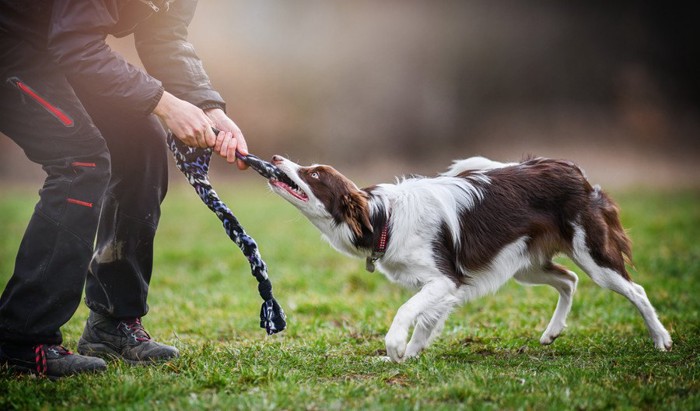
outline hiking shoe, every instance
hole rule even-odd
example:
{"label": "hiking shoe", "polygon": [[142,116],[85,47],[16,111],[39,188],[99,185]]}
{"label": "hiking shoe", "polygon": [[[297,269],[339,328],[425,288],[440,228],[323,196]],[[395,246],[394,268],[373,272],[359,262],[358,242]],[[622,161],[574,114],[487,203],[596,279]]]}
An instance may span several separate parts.
{"label": "hiking shoe", "polygon": [[78,350],[80,354],[105,358],[117,358],[131,364],[150,364],[175,358],[179,356],[178,350],[174,347],[162,344],[153,340],[143,327],[140,318],[118,320],[94,312],[90,312],[84,331],[78,343]]}
{"label": "hiking shoe", "polygon": [[100,372],[105,371],[107,367],[105,361],[101,359],[72,353],[59,345],[40,344],[33,346],[3,346],[0,350],[0,364],[6,365],[9,370],[22,374],[33,374],[54,379],[76,374],[88,372]]}

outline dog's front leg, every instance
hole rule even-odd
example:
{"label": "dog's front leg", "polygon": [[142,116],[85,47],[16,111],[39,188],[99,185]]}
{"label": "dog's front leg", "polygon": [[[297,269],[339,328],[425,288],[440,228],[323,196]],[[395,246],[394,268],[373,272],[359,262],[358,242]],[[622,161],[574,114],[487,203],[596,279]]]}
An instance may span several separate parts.
{"label": "dog's front leg", "polygon": [[[403,362],[409,355],[414,356],[428,343],[433,327],[439,323],[435,321],[430,328],[419,326],[416,343],[411,345],[411,352],[407,352],[407,340],[409,328],[415,323],[418,316],[429,312],[440,306],[444,306],[446,301],[452,301],[451,293],[455,290],[454,284],[449,279],[434,279],[424,285],[420,291],[400,307],[385,338],[387,354],[394,362]],[[448,306],[445,312],[450,312]]]}
{"label": "dog's front leg", "polygon": [[415,357],[433,341],[441,332],[444,326],[446,320],[454,304],[450,304],[442,305],[438,307],[433,307],[430,312],[419,315],[411,338],[406,349],[405,358],[410,358]]}

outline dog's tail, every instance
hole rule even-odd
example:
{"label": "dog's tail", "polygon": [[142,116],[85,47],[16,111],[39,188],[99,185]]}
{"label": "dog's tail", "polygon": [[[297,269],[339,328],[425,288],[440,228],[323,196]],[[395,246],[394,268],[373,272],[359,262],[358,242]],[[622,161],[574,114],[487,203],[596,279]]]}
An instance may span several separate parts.
{"label": "dog's tail", "polygon": [[450,168],[441,175],[446,176],[455,176],[461,173],[472,171],[478,171],[476,172],[484,171],[516,165],[516,163],[504,163],[495,161],[479,156],[454,161]]}
{"label": "dog's tail", "polygon": [[626,269],[626,264],[632,265],[632,251],[631,242],[620,221],[618,206],[600,187],[596,185],[590,195],[591,201],[591,219],[586,230],[596,248],[594,252],[602,261],[603,265],[609,266],[628,280],[632,280]]}

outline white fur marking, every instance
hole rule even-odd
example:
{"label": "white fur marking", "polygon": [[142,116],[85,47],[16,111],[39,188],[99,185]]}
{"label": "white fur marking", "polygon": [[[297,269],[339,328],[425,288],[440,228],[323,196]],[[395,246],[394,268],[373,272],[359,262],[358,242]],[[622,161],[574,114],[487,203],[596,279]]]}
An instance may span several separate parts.
{"label": "white fur marking", "polygon": [[495,161],[479,156],[454,161],[450,168],[444,173],[441,175],[448,176],[455,176],[466,171],[485,171],[500,168],[517,165],[517,163],[504,163]]}

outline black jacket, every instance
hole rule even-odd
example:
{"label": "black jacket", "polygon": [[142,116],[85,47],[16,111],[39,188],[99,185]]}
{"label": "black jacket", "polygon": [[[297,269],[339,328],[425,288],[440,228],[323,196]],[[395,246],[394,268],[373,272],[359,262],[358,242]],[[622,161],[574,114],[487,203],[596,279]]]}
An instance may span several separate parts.
{"label": "black jacket", "polygon": [[[121,108],[145,114],[152,113],[164,90],[201,108],[226,107],[222,97],[214,90],[193,47],[187,40],[187,29],[196,8],[197,0],[0,0],[0,35],[12,37],[26,41],[34,47],[46,51],[72,81],[81,81],[96,94],[114,101]],[[105,41],[107,35],[122,37],[133,33],[138,54],[147,72],[129,63],[119,54],[111,50]]]}

